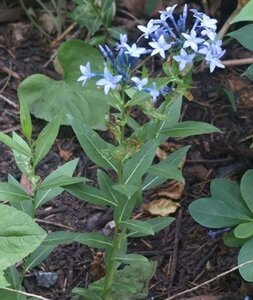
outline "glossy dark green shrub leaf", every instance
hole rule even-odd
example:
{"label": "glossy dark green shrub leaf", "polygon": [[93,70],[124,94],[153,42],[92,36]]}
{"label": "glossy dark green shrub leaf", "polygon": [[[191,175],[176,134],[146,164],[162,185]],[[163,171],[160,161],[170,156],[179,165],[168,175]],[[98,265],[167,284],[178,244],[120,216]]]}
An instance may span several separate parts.
{"label": "glossy dark green shrub leaf", "polygon": [[[104,116],[108,109],[106,102],[106,98],[102,89],[97,89],[94,80],[90,81],[83,87],[81,83],[77,81],[81,74],[79,69],[80,65],[85,65],[89,60],[93,72],[102,71],[103,67],[103,60],[98,50],[83,42],[78,40],[71,40],[62,44],[58,50],[57,56],[60,66],[63,70],[63,79],[58,81],[52,79],[44,75],[38,74],[32,75],[25,79],[20,85],[18,89],[18,97],[20,102],[25,101],[32,114],[39,118],[51,121],[61,111],[68,113],[80,119],[88,125],[97,129],[104,129],[105,120]],[[63,124],[69,124],[68,118],[64,117],[62,121]]]}
{"label": "glossy dark green shrub leaf", "polygon": [[215,199],[211,198],[201,198],[191,203],[189,207],[189,211],[194,220],[203,226],[211,228],[220,228],[238,225],[243,222],[249,222],[253,221],[250,217],[236,210],[231,208],[228,204],[220,200]]}

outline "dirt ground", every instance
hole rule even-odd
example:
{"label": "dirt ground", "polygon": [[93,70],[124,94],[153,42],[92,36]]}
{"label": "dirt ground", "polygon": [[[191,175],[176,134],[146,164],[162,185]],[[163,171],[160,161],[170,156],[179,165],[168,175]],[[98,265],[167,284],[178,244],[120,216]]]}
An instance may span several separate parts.
{"label": "dirt ground", "polygon": [[[224,177],[239,180],[244,172],[253,166],[253,152],[250,148],[253,135],[253,84],[240,76],[247,66],[227,66],[225,70],[218,70],[211,76],[207,69],[198,68],[194,75],[192,90],[193,101],[184,100],[181,119],[210,122],[222,130],[222,134],[214,134],[176,140],[169,140],[164,151],[170,152],[171,147],[191,146],[184,168],[186,184],[183,196],[180,202],[181,206],[174,215],[177,219],[172,225],[155,236],[131,241],[130,252],[137,252],[144,255],[158,263],[157,271],[150,284],[149,299],[163,299],[194,287],[207,280],[215,277],[221,273],[237,265],[238,249],[228,248],[223,245],[222,236],[211,238],[207,234],[208,230],[195,223],[188,214],[187,207],[193,200],[208,195],[210,181],[216,177]],[[36,73],[42,73],[54,78],[58,78],[51,59],[56,49],[49,46],[55,36],[49,41],[32,26],[26,16],[20,13],[16,19],[2,20],[0,14],[0,131],[10,133],[14,130],[20,132],[17,93],[18,84],[29,75]],[[100,275],[94,268],[94,262],[98,262],[101,254],[87,247],[74,243],[66,246],[60,246],[38,267],[30,271],[25,278],[24,285],[27,291],[56,300],[69,300],[71,291],[75,286],[86,286]],[[48,231],[61,230],[85,231],[105,230],[106,226],[112,219],[112,212],[110,208],[100,208],[75,199],[67,193],[63,193],[38,211],[36,217],[39,224]],[[93,179],[96,179],[96,169],[83,152],[70,128],[62,127],[54,147],[50,153],[39,165],[39,172],[43,177],[65,162],[76,157],[80,158],[76,174]],[[178,297],[177,299],[208,300],[221,299],[238,300],[247,295],[253,297],[253,285],[244,282],[237,270],[190,293]],[[0,180],[5,181],[9,172],[20,180],[21,174],[15,165],[11,151],[0,143]],[[129,0],[128,9],[124,3],[120,3],[115,22],[116,25],[123,25],[134,37],[136,24],[131,19],[132,12]],[[50,288],[41,288],[36,279],[37,271],[55,272],[59,275],[57,282]],[[220,27],[236,6],[236,1],[230,1],[231,5],[227,6],[229,1],[212,1],[220,4],[213,15],[219,18]],[[239,44],[232,42],[225,46],[227,50],[224,60],[251,56]],[[228,99],[222,91],[224,87],[233,91],[236,98],[237,111],[234,112]],[[86,31],[76,26],[64,39],[78,38],[83,39]],[[39,132],[45,122],[34,118],[35,132]],[[145,202],[150,202],[157,194],[157,189],[145,195]],[[197,8],[204,9],[202,1],[186,1]],[[169,182],[158,189],[168,189]],[[153,60],[154,70],[160,63]],[[145,16],[138,15],[137,19],[144,20]],[[15,7],[14,2],[9,7]]]}

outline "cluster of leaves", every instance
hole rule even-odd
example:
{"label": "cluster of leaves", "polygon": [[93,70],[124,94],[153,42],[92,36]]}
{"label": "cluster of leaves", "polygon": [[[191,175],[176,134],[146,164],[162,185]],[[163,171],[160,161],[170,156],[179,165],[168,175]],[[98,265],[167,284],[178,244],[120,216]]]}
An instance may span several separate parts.
{"label": "cluster of leaves", "polygon": [[[93,45],[104,44],[105,42],[112,43],[115,38],[119,36],[119,28],[112,27],[112,23],[115,16],[116,11],[116,7],[115,0],[74,0],[76,7],[74,11],[70,13],[70,17],[74,20],[81,26],[87,28],[89,35],[93,38],[90,38],[89,43]],[[94,36],[97,32],[101,30],[102,26],[102,31],[99,35]]]}
{"label": "cluster of leaves", "polygon": [[[199,223],[204,226],[211,228],[218,228],[231,227],[231,231],[224,234],[224,243],[230,247],[241,247],[241,248],[238,258],[238,264],[240,264],[253,260],[253,255],[252,251],[253,243],[253,201],[252,192],[253,170],[248,170],[242,178],[240,185],[239,184],[228,179],[214,179],[211,184],[211,198],[202,198],[195,201],[189,206],[189,210],[192,217]],[[253,281],[253,269],[252,264],[239,268],[240,272],[243,278],[248,281]]]}

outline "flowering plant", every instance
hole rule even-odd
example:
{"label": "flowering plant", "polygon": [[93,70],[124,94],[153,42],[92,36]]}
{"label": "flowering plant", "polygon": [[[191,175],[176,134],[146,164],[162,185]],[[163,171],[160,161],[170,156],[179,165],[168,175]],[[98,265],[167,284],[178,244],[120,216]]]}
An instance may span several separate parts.
{"label": "flowering plant", "polygon": [[[202,122],[188,121],[179,121],[183,96],[191,83],[191,75],[194,64],[204,60],[209,66],[211,72],[217,67],[223,67],[220,59],[224,52],[216,33],[216,21],[195,10],[190,10],[185,6],[182,14],[176,19],[173,15],[176,5],[160,12],[160,19],[150,20],[147,26],[140,25],[141,36],[136,43],[130,44],[126,35],[121,35],[120,40],[112,51],[107,45],[100,47],[103,59],[89,46],[78,41],[73,41],[62,46],[57,56],[65,71],[63,82],[53,82],[44,76],[33,75],[32,79],[22,83],[19,92],[21,107],[21,124],[26,141],[15,134],[10,138],[1,133],[0,140],[12,148],[19,168],[29,179],[32,189],[31,195],[26,193],[12,177],[9,183],[5,183],[5,192],[0,191],[0,199],[13,201],[11,190],[18,189],[21,194],[16,200],[18,210],[26,208],[24,212],[34,217],[37,208],[65,190],[80,199],[96,205],[109,206],[113,211],[113,234],[106,236],[100,232],[82,233],[61,231],[47,234],[42,243],[25,262],[25,270],[38,264],[59,244],[75,241],[88,246],[104,250],[105,277],[89,285],[88,289],[76,288],[73,292],[87,299],[127,299],[142,299],[147,297],[147,283],[153,274],[155,265],[144,256],[128,252],[128,241],[132,238],[153,235],[172,223],[175,218],[169,217],[157,217],[139,221],[133,217],[134,210],[140,207],[144,193],[170,179],[185,182],[182,173],[182,165],[189,147],[184,147],[174,152],[164,160],[158,163],[153,162],[159,145],[169,138],[179,138],[220,131],[215,127]],[[80,101],[72,106],[68,102],[68,107],[71,113],[63,117],[66,122],[71,124],[80,143],[87,155],[99,168],[97,172],[97,187],[86,182],[86,178],[72,177],[77,161],[68,163],[42,181],[35,173],[36,166],[47,153],[56,137],[61,121],[61,116],[53,117],[54,111],[50,105],[52,120],[34,142],[31,137],[32,130],[30,118],[24,96],[44,98],[57,88],[61,96],[77,96]],[[150,78],[142,58],[157,55],[166,60],[163,64],[164,77]],[[75,52],[82,49],[88,50],[87,59],[80,67],[81,75],[74,70]],[[104,121],[110,135],[111,143],[102,138],[94,129],[104,129],[101,123],[106,111],[105,106],[110,107]],[[135,117],[133,108],[137,107],[145,116],[145,122],[139,123]],[[82,101],[80,89],[90,97],[87,101]],[[193,26],[188,26],[190,13],[193,18]],[[72,46],[76,47],[72,52],[68,49]],[[63,94],[58,86],[64,87]],[[8,285],[5,280],[1,287]],[[36,89],[31,87],[36,81]],[[85,119],[80,113],[85,111]],[[143,277],[140,282],[136,277]],[[93,89],[95,84],[99,90]],[[74,54],[69,59],[69,53]],[[118,267],[128,265],[122,269]],[[42,81],[48,85],[43,86]]]}

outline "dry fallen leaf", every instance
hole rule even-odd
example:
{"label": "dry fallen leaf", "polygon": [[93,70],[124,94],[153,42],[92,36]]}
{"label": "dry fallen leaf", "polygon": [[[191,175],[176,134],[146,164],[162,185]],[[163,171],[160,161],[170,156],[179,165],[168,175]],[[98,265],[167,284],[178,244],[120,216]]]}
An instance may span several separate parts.
{"label": "dry fallen leaf", "polygon": [[169,183],[169,186],[165,189],[159,190],[156,194],[156,195],[169,198],[174,200],[178,200],[182,198],[182,195],[184,191],[184,183],[176,181],[173,181]]}
{"label": "dry fallen leaf", "polygon": [[69,161],[69,159],[73,156],[73,152],[70,150],[65,150],[59,147],[58,146],[60,157],[65,161]]}
{"label": "dry fallen leaf", "polygon": [[55,23],[54,23],[52,18],[46,13],[44,13],[40,16],[39,20],[42,26],[49,34],[53,33],[53,32],[55,29]]}
{"label": "dry fallen leaf", "polygon": [[105,268],[103,264],[103,254],[102,252],[98,252],[93,261],[91,262],[90,267],[89,269],[90,273],[95,281],[100,279],[100,278],[104,277],[105,273]]}
{"label": "dry fallen leaf", "polygon": [[168,199],[163,198],[152,201],[148,204],[143,204],[142,206],[144,210],[152,215],[161,216],[165,217],[175,212],[180,206],[180,204]]}
{"label": "dry fallen leaf", "polygon": [[21,178],[20,183],[24,188],[26,192],[30,195],[32,195],[32,187],[30,182],[27,176],[23,174],[22,174]]}

